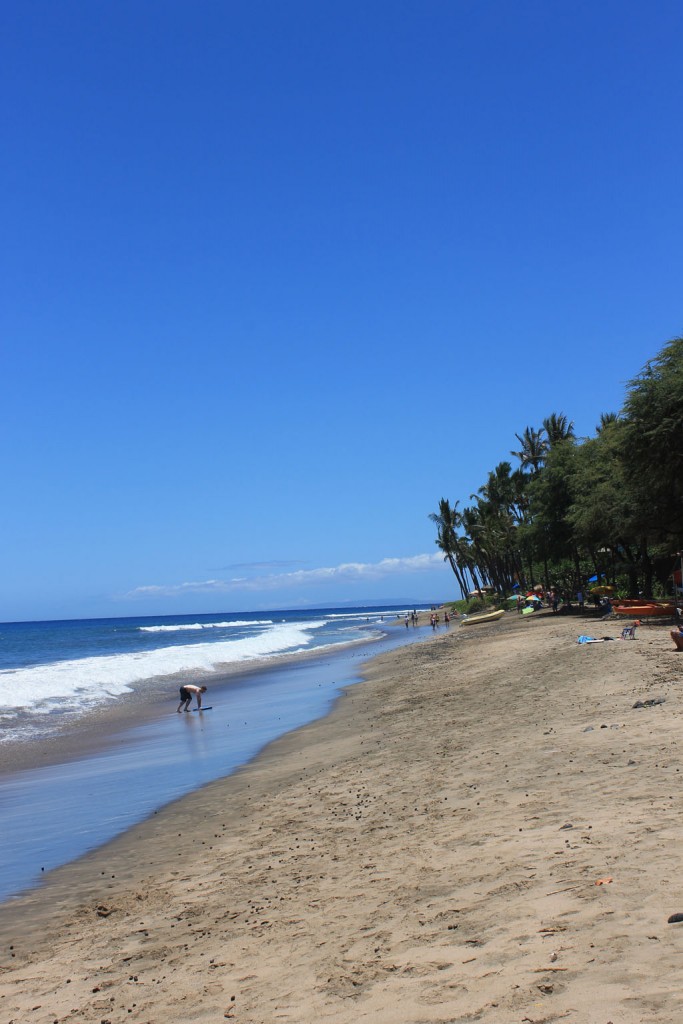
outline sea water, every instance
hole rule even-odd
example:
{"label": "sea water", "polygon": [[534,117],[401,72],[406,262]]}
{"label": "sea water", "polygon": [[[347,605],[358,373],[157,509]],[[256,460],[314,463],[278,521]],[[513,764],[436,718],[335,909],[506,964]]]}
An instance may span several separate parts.
{"label": "sea water", "polygon": [[50,736],[79,715],[129,696],[134,690],[143,698],[165,689],[176,691],[183,681],[209,685],[212,675],[258,662],[274,662],[280,658],[350,644],[366,643],[381,637],[384,624],[405,612],[394,608],[331,608],[296,611],[104,619],[0,624],[0,743]]}
{"label": "sea water", "polygon": [[[0,729],[6,743],[26,743],[75,726],[83,712],[151,690],[169,695],[168,709],[151,720],[111,734],[100,750],[64,763],[14,773],[0,779],[0,819],[3,825],[0,852],[0,901],[37,884],[51,870],[103,844],[164,805],[242,766],[274,739],[327,713],[343,687],[357,681],[362,658],[424,636],[423,631],[383,628],[405,615],[404,610],[355,608],[275,613],[0,625],[3,663],[0,686],[3,708]],[[177,683],[191,677],[196,682],[215,680],[208,711],[177,714]],[[227,678],[220,672],[235,665],[254,670]],[[309,657],[282,658],[305,653]]]}

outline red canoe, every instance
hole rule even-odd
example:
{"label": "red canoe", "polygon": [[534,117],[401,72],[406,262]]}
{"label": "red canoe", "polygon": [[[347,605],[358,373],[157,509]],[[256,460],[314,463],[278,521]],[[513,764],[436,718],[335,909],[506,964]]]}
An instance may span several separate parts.
{"label": "red canoe", "polygon": [[659,604],[649,603],[647,604],[622,604],[613,606],[613,610],[616,614],[621,615],[639,618],[657,616],[672,616],[674,613],[674,604]]}

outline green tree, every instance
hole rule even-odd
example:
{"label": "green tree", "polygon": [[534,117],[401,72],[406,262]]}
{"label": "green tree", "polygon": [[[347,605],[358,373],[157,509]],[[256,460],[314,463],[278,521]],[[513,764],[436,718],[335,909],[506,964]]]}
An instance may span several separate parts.
{"label": "green tree", "polygon": [[607,413],[601,413],[599,422],[596,426],[596,433],[600,433],[606,427],[619,420],[619,414],[612,412]]}
{"label": "green tree", "polygon": [[636,502],[628,480],[623,439],[623,425],[617,417],[606,422],[595,438],[587,440],[576,449],[572,480],[572,502],[568,517],[575,543],[591,557],[596,573],[609,572],[613,583],[617,572],[623,570],[629,576],[631,593],[638,590],[639,544],[639,531],[635,513]]}
{"label": "green tree", "polygon": [[465,586],[469,575],[477,588],[479,579],[504,591],[515,576],[520,583],[535,584],[534,567],[543,562],[545,584],[552,578],[580,587],[591,572],[609,571],[613,577],[628,575],[630,592],[651,594],[655,574],[662,583],[670,573],[672,552],[683,548],[683,337],[669,342],[629,385],[623,409],[618,413],[602,413],[593,438],[577,441],[573,426],[564,413],[550,413],[539,430],[530,426],[516,436],[520,448],[512,453],[521,463],[513,472],[509,462],[500,462],[472,498],[472,503],[448,526],[448,516],[433,517],[439,528],[438,544],[452,556]]}
{"label": "green tree", "polygon": [[569,515],[572,499],[573,476],[577,445],[568,440],[563,443],[558,442],[548,451],[543,468],[530,483],[531,526],[529,532],[537,557],[542,560],[544,567],[544,584],[549,587],[550,563],[571,559],[575,567],[577,588],[581,585],[579,554],[572,531]]}
{"label": "green tree", "polygon": [[461,525],[461,514],[457,511],[458,501],[453,507],[447,499],[442,498],[439,503],[439,513],[430,513],[429,518],[437,527],[437,535],[436,544],[444,554],[444,560],[448,561],[458,583],[463,598],[467,598],[468,590],[464,575],[458,557],[462,562],[462,542],[457,532]]}
{"label": "green tree", "polygon": [[526,427],[522,435],[514,434],[520,445],[520,451],[511,451],[511,454],[519,459],[523,470],[529,470],[534,474],[538,473],[548,451],[548,442],[543,428],[537,430],[531,427]]}
{"label": "green tree", "polygon": [[623,442],[627,477],[638,502],[642,528],[654,539],[673,541],[679,546],[683,533],[683,453],[682,436],[683,414],[683,338],[677,338],[668,343],[662,350],[629,385],[629,392],[625,401]]}
{"label": "green tree", "polygon": [[567,416],[561,413],[553,413],[543,420],[543,429],[546,434],[548,449],[552,449],[562,442],[575,439],[574,423],[569,421]]}
{"label": "green tree", "polygon": [[487,481],[472,498],[477,504],[463,512],[463,521],[478,557],[483,574],[498,591],[508,591],[516,578],[523,576],[518,527],[524,520],[528,506],[526,487],[529,477],[520,471],[512,472],[511,464],[505,461],[500,463],[489,473]]}

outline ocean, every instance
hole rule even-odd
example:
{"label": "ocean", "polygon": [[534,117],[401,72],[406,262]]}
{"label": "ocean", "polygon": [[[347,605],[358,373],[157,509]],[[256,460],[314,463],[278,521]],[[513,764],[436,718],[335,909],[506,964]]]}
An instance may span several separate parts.
{"label": "ocean", "polygon": [[146,699],[163,689],[176,691],[183,682],[209,684],[213,675],[257,664],[274,664],[283,657],[326,650],[343,645],[368,643],[382,636],[384,624],[406,613],[403,609],[358,607],[219,614],[29,622],[0,624],[0,743],[23,741],[52,735],[83,714],[134,694]]}
{"label": "ocean", "polygon": [[[209,615],[0,624],[0,736],[6,769],[0,777],[0,901],[41,883],[50,871],[105,843],[170,802],[238,769],[279,737],[327,713],[344,687],[358,681],[363,659],[432,634],[429,626],[404,629],[405,608],[358,607]],[[209,687],[203,703],[211,710],[177,715],[179,685],[189,681]],[[59,743],[60,756],[18,771],[11,767],[17,751],[44,750],[44,741]],[[91,742],[84,748],[78,740],[91,729]]]}

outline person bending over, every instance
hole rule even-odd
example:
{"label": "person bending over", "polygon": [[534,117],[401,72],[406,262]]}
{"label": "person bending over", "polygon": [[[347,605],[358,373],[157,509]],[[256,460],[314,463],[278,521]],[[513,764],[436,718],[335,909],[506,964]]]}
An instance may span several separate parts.
{"label": "person bending over", "polygon": [[197,686],[190,683],[180,687],[180,702],[176,712],[180,713],[183,709],[188,713],[190,710],[190,706],[193,695],[196,695],[197,705],[197,710],[201,709],[201,695],[206,692],[207,686]]}

